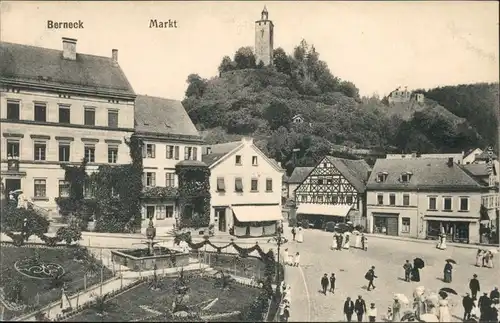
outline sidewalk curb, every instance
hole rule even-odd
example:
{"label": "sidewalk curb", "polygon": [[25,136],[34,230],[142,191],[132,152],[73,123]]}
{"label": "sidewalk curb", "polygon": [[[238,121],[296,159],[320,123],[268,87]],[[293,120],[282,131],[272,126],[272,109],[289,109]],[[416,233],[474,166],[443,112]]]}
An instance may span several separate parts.
{"label": "sidewalk curb", "polygon": [[[427,244],[436,244],[438,240],[430,240],[410,238],[395,236],[380,235],[374,234],[365,233],[366,237],[375,238],[391,240],[396,240],[416,243]],[[493,248],[497,248],[500,246],[496,245],[476,244],[463,244],[459,243],[447,242],[447,245],[458,248],[469,249]]]}

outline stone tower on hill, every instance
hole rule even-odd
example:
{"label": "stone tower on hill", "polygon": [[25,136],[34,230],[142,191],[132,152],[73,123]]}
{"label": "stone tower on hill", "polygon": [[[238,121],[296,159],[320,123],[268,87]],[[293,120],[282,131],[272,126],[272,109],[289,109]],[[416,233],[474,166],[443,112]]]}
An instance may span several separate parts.
{"label": "stone tower on hill", "polygon": [[272,21],[268,19],[268,12],[265,6],[261,14],[261,19],[255,22],[255,51],[256,63],[259,64],[261,60],[265,66],[272,64],[273,48],[274,26]]}

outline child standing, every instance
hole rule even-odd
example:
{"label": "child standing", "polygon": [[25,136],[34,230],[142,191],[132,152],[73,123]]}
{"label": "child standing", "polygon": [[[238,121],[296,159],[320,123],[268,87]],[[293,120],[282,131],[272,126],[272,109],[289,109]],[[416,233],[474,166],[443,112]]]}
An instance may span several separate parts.
{"label": "child standing", "polygon": [[300,264],[300,256],[299,252],[297,252],[294,259],[294,266],[298,267]]}

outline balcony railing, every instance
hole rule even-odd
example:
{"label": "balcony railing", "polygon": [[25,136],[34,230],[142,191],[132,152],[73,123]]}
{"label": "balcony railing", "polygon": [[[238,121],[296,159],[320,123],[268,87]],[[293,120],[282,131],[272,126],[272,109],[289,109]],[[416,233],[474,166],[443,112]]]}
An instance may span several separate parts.
{"label": "balcony railing", "polygon": [[8,171],[19,171],[19,157],[17,156],[10,156],[9,154],[8,159],[7,167]]}

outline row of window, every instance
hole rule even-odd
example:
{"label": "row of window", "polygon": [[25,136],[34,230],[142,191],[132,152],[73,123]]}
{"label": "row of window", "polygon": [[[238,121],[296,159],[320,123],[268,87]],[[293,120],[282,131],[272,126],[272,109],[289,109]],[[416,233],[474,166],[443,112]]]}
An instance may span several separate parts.
{"label": "row of window", "polygon": [[[174,145],[166,145],[166,153],[165,158],[170,159],[179,160],[180,152],[180,146]],[[143,158],[149,158],[153,159],[156,158],[156,144],[145,144],[143,150]],[[198,152],[197,147],[193,147],[186,146],[184,149],[184,160],[197,160]]]}
{"label": "row of window", "polygon": [[298,195],[297,197],[299,202],[302,203],[317,203],[340,204],[349,204],[349,205],[354,203],[354,195],[350,194],[349,195],[345,194],[335,195],[331,194],[325,195],[317,195],[313,194],[315,195]]}
{"label": "row of window", "polygon": [[[33,148],[34,150],[34,161],[43,161],[47,160],[47,143],[44,141],[39,141],[35,140]],[[58,160],[61,162],[70,162],[70,155],[71,147],[70,142],[61,141],[58,145]],[[20,144],[19,140],[7,139],[7,154],[8,158],[20,158]],[[89,143],[84,143],[84,156],[88,162],[95,162],[96,150],[95,144]],[[118,144],[108,144],[108,163],[117,163],[118,153]]]}
{"label": "row of window", "polygon": [[[47,198],[47,179],[37,178],[39,179],[34,179],[34,198]],[[58,197],[69,197],[70,191],[70,182],[63,180],[58,180]],[[84,198],[91,198],[95,197],[95,186],[89,183],[84,186]],[[117,197],[118,193],[112,187],[111,191],[111,195]]]}
{"label": "row of window", "polygon": [[[453,211],[453,197],[442,197],[442,206],[441,211]],[[469,211],[469,197],[459,197],[459,211]],[[428,210],[433,211],[437,211],[438,209],[437,201],[438,197],[434,196],[428,196]],[[388,195],[389,197],[388,205],[392,206],[396,206],[396,194],[392,193]],[[403,194],[402,205],[405,206],[410,206],[410,194]],[[384,196],[382,192],[377,195],[377,205],[385,205]]]}
{"label": "row of window", "polygon": [[175,217],[174,216],[174,206],[172,205],[147,205],[145,208],[145,212],[142,213],[142,218],[143,220],[156,218],[156,220],[163,220],[171,218]]}
{"label": "row of window", "polygon": [[[404,172],[400,174],[399,178],[399,182],[403,183],[407,183],[411,180],[412,174],[413,176],[412,172]],[[382,183],[386,181],[388,176],[388,173],[386,172],[381,172],[379,173],[378,173],[376,178],[376,182]]]}
{"label": "row of window", "polygon": [[[241,155],[236,155],[235,158],[235,165],[240,166],[244,165],[243,164],[243,159]],[[252,165],[254,166],[258,166],[258,156],[252,156]]]}
{"label": "row of window", "polygon": [[[244,190],[243,179],[240,177],[236,177],[234,180],[234,191],[237,192],[243,192]],[[226,192],[226,188],[225,181],[224,177],[218,177],[217,180],[217,186],[216,191],[219,192]],[[259,192],[259,180],[256,178],[252,178],[250,182],[250,192]],[[272,192],[273,188],[273,182],[271,178],[267,178],[265,183],[265,192]]]}
{"label": "row of window", "polygon": [[[156,185],[156,173],[154,172],[145,172],[144,176],[144,180],[143,182],[146,187],[155,187]],[[175,187],[176,177],[177,175],[174,173],[166,173],[165,176],[165,187]]]}
{"label": "row of window", "polygon": [[[20,101],[8,100],[7,103],[7,120],[21,120],[20,109]],[[33,120],[39,122],[47,122],[47,103],[39,102],[34,102],[34,113]],[[71,124],[71,107],[68,105],[59,104],[58,117],[58,122],[64,124]],[[96,107],[84,107],[84,116],[83,125],[96,126]],[[108,127],[118,128],[118,110],[114,109],[108,109]]]}
{"label": "row of window", "polygon": [[500,206],[499,199],[498,195],[492,195],[490,196],[483,196],[482,199],[482,205],[483,205],[487,208],[493,208],[498,207]]}
{"label": "row of window", "polygon": [[[402,205],[405,206],[409,206],[410,204],[410,195],[408,194],[403,194],[402,199]],[[390,194],[389,195],[389,201],[388,205],[395,206],[396,204],[396,194],[392,193]],[[377,193],[377,204],[380,205],[384,205],[385,203],[384,199],[384,195],[383,193],[379,193],[378,195]]]}

